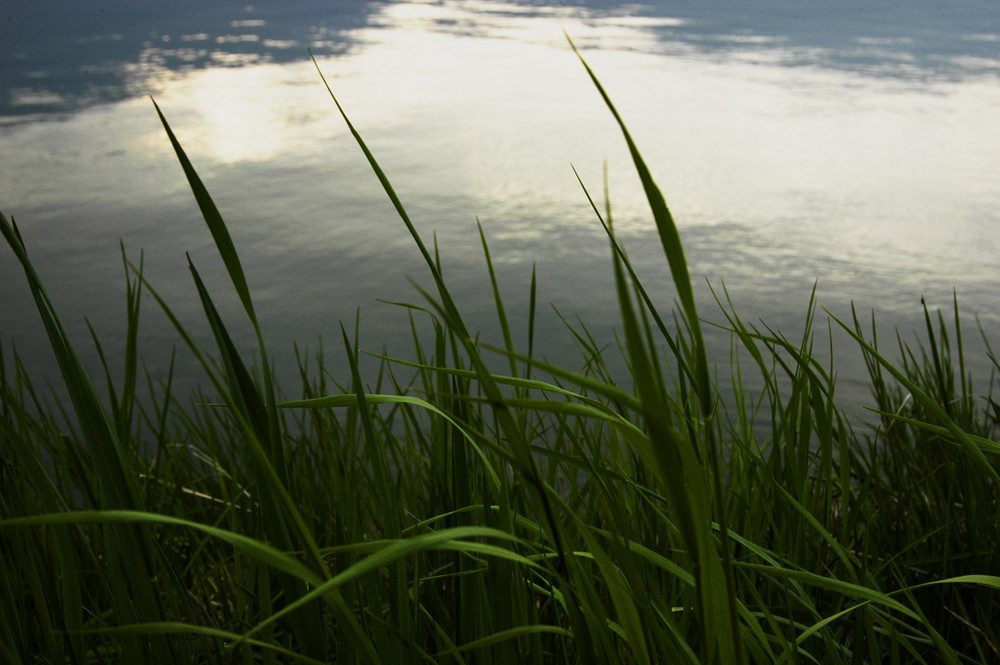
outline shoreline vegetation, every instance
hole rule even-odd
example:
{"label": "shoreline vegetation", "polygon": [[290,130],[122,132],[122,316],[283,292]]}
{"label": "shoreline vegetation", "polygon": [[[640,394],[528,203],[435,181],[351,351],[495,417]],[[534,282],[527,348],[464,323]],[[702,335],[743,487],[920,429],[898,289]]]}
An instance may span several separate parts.
{"label": "shoreline vegetation", "polygon": [[[16,355],[0,358],[0,657],[4,663],[488,663],[1000,663],[1000,402],[974,392],[966,370],[961,318],[925,310],[926,342],[914,348],[897,339],[901,362],[888,361],[874,335],[874,321],[829,319],[852,337],[867,361],[875,421],[861,429],[835,406],[836,369],[813,358],[815,302],[810,302],[801,339],[746,324],[723,289],[715,293],[732,339],[730,376],[720,376],[707,355],[680,236],[665,201],[609,97],[579,56],[629,146],[677,289],[678,312],[657,312],[616,236],[606,190],[601,206],[580,183],[608,237],[619,307],[618,345],[630,372],[631,386],[617,385],[584,326],[566,332],[585,354],[579,372],[549,365],[533,356],[534,276],[526,346],[515,345],[484,233],[482,242],[504,344],[490,348],[468,330],[442,276],[438,246],[426,246],[388,180],[331,90],[331,97],[424,259],[434,281],[411,311],[415,362],[381,358],[375,377],[361,377],[357,332],[342,326],[344,385],[334,379],[324,358],[300,359],[301,397],[281,402],[241,262],[223,219],[159,107],[154,104],[258,341],[254,358],[241,357],[191,259],[189,270],[217,348],[212,352],[197,345],[135,263],[127,259],[127,329],[123,380],[88,375],[54,312],[14,222],[0,215],[3,236],[24,270],[63,378],[68,399],[49,410]],[[189,402],[172,392],[171,378],[144,375],[137,350],[140,302],[153,298],[204,369],[206,384]],[[764,389],[746,389],[752,373]]]}

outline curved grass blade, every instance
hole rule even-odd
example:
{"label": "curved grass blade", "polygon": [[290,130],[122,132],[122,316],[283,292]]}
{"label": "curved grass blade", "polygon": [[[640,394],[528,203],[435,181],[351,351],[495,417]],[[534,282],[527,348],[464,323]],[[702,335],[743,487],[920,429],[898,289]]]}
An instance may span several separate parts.
{"label": "curved grass blade", "polygon": [[[686,355],[694,368],[694,385],[699,403],[712,479],[711,487],[721,535],[717,552],[711,528],[711,502],[700,496],[706,480],[694,449],[697,442],[681,440],[665,417],[668,412],[661,378],[647,370],[655,364],[635,318],[617,247],[614,266],[620,306],[635,383],[641,399],[656,453],[663,455],[657,467],[668,484],[685,542],[696,562],[702,629],[706,631],[708,660],[742,664],[746,658],[738,617],[719,454],[714,441],[714,429],[710,424],[715,412],[715,397],[708,369],[707,357],[689,273],[678,230],[663,196],[623,121],[600,82],[570,38],[565,35],[622,132],[645,192],[665,253],[691,339],[691,347]],[[696,511],[688,514],[685,507]]]}
{"label": "curved grass blade", "polygon": [[216,246],[243,306],[252,323],[257,327],[257,320],[245,275],[237,252],[227,227],[215,203],[198,175],[155,100],[151,100],[179,161],[201,212],[215,242]]}
{"label": "curved grass blade", "polygon": [[[516,352],[512,354],[515,359],[526,362],[530,360],[534,368],[556,377],[562,378],[572,382],[582,388],[590,390],[626,408],[637,410],[641,409],[641,404],[636,397],[615,386],[590,376],[577,372],[525,355]],[[507,385],[525,390],[534,390],[563,396],[589,403],[599,408],[604,405],[590,397],[538,379],[529,379],[493,374],[492,378],[498,385]],[[415,367],[464,378],[475,379],[478,375],[476,371],[442,367],[432,367],[403,359],[376,354],[371,354],[377,358],[383,359],[397,364]],[[476,347],[503,354],[508,353],[505,349],[484,343],[478,343]]]}
{"label": "curved grass blade", "polygon": [[[368,404],[374,405],[383,404],[409,404],[423,408],[443,418],[457,430],[470,445],[480,459],[488,473],[495,489],[500,491],[500,479],[492,464],[470,433],[446,413],[434,405],[422,399],[408,395],[370,394],[364,394],[364,401]],[[296,400],[278,403],[278,408],[320,408],[361,407],[361,401],[357,394],[348,393],[300,400]]]}
{"label": "curved grass blade", "polygon": [[[469,544],[461,541],[473,538],[493,538],[523,545],[521,539],[504,531],[488,527],[467,526],[450,528],[392,542],[383,549],[357,562],[321,584],[268,618],[246,633],[247,637],[255,634],[283,616],[316,599],[321,597],[347,583],[358,579],[408,556],[432,549],[466,549]],[[516,552],[497,547],[487,547],[483,544],[478,544],[478,550],[522,564],[533,567],[538,566],[534,561]]]}
{"label": "curved grass blade", "polygon": [[435,653],[430,657],[435,658],[443,656],[452,656],[462,652],[469,651],[539,633],[550,633],[572,638],[572,632],[558,626],[548,625],[527,625],[500,631],[482,638]]}
{"label": "curved grass blade", "polygon": [[[290,484],[281,437],[273,380],[260,326],[255,312],[244,272],[231,237],[219,211],[155,101],[154,106],[172,145],[257,338],[264,384],[262,395],[258,390],[234,346],[196,270],[189,260],[189,266],[205,311],[220,348],[230,385],[230,396],[239,415],[238,422],[249,425],[248,439],[254,454],[254,466],[271,515],[266,522],[272,539],[290,550],[303,549],[317,570],[326,574],[326,567],[312,533],[306,525],[287,488]],[[296,629],[312,654],[317,655],[325,653],[325,631],[321,630],[322,618],[317,610],[299,618],[309,622],[309,627],[296,622]],[[353,638],[372,663],[379,660],[377,653],[338,593],[336,597],[337,608],[347,623]],[[287,579],[282,580],[287,596],[297,595],[298,588]],[[291,518],[293,530],[289,531],[285,515]]]}
{"label": "curved grass blade", "polygon": [[[457,337],[477,373],[483,391],[489,399],[492,410],[509,445],[520,471],[524,474],[533,499],[538,505],[538,510],[544,515],[549,535],[553,542],[563,568],[567,565],[566,556],[567,552],[560,522],[556,518],[546,484],[523,431],[513,417],[505,402],[505,398],[488,367],[478,351],[475,343],[441,274],[438,261],[432,257],[384,172],[334,94],[314,57],[310,57],[341,116],[424,258],[433,278],[441,300],[440,304],[420,289]],[[574,620],[583,628],[578,616],[574,614]]]}
{"label": "curved grass blade", "polygon": [[748,563],[738,562],[735,565],[744,570],[755,571],[765,575],[769,575],[798,582],[807,585],[821,588],[838,593],[848,597],[858,598],[891,609],[912,619],[919,620],[919,616],[910,608],[891,597],[889,593],[883,592],[860,585],[806,571]]}
{"label": "curved grass blade", "polygon": [[573,51],[577,55],[622,132],[649,203],[668,262],[673,280],[694,344],[695,375],[703,417],[709,417],[714,409],[706,354],[692,285],[678,229],[662,194],[616,108],[594,73],[567,34],[566,37]]}
{"label": "curved grass blade", "polygon": [[139,511],[115,510],[91,510],[54,513],[4,519],[0,520],[0,528],[37,526],[46,527],[62,525],[97,523],[142,523],[184,527],[196,530],[223,541],[242,551],[261,563],[291,575],[312,585],[317,585],[323,583],[323,578],[292,556],[264,542],[217,527],[207,525],[176,517]]}

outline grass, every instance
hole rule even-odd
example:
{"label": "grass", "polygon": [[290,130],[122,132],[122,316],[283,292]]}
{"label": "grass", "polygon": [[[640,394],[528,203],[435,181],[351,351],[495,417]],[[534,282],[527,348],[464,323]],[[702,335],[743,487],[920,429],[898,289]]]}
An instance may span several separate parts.
{"label": "grass", "polygon": [[[414,363],[383,357],[375,376],[361,377],[357,329],[343,328],[342,352],[351,380],[338,383],[323,357],[298,358],[301,397],[281,402],[241,261],[220,214],[160,109],[156,108],[258,341],[255,363],[240,355],[193,263],[190,272],[216,345],[212,352],[197,345],[137,265],[127,259],[127,329],[123,380],[88,375],[59,321],[13,221],[0,214],[0,230],[23,269],[61,371],[68,399],[48,409],[17,356],[0,356],[0,661],[7,663],[663,663],[1000,663],[1000,402],[974,393],[966,368],[960,315],[926,314],[926,341],[913,347],[897,340],[898,361],[890,362],[866,321],[830,319],[854,338],[869,367],[874,413],[872,426],[850,422],[836,406],[836,367],[814,359],[816,303],[810,302],[800,339],[746,323],[723,288],[715,295],[732,340],[731,358],[708,359],[678,227],[610,98],[583,62],[628,144],[677,289],[679,310],[668,317],[657,311],[614,232],[610,203],[600,205],[583,189],[607,234],[619,305],[619,346],[631,374],[628,388],[616,383],[597,344],[583,325],[568,326],[567,335],[585,354],[582,371],[552,366],[533,356],[534,279],[526,349],[516,346],[485,236],[482,243],[504,344],[490,348],[468,329],[441,273],[438,247],[426,246],[386,176],[331,91],[331,96],[429,268],[433,283],[412,306]],[[161,307],[204,370],[205,388],[191,398],[174,394],[171,378],[140,373],[136,340],[143,297]],[[505,357],[506,374],[489,369]]]}

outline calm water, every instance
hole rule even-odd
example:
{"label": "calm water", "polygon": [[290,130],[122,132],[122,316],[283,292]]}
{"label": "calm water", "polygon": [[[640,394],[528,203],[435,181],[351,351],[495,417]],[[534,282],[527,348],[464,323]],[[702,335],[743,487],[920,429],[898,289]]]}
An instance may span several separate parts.
{"label": "calm water", "polygon": [[[532,265],[538,270],[541,351],[574,367],[581,363],[550,303],[571,320],[579,316],[599,338],[612,342],[615,308],[606,241],[572,172],[573,165],[595,194],[601,191],[602,162],[607,158],[616,223],[650,290],[668,307],[673,299],[666,265],[621,138],[561,33],[571,34],[604,82],[656,175],[679,223],[706,320],[720,321],[705,284],[726,285],[743,315],[796,336],[814,283],[822,306],[849,317],[851,301],[909,339],[921,323],[920,297],[946,309],[956,289],[971,339],[976,315],[988,331],[1000,331],[997,287],[1000,280],[1000,11],[994,2],[788,2],[753,11],[740,2],[603,3],[490,1],[233,3],[155,2],[8,2],[0,10],[0,211],[14,217],[71,333],[94,363],[84,319],[89,318],[113,358],[120,349],[125,307],[119,239],[134,260],[144,251],[146,274],[184,322],[204,333],[184,253],[200,268],[237,334],[245,328],[210,239],[147,96],[154,95],[226,217],[245,266],[281,374],[293,377],[293,341],[315,350],[321,336],[336,359],[340,324],[361,311],[363,348],[406,356],[410,347],[405,311],[377,300],[420,302],[406,276],[430,285],[418,254],[345,128],[306,54],[311,47],[335,91],[389,175],[426,240],[436,232],[448,278],[466,312],[488,341],[498,339],[475,220],[485,229],[512,317],[526,312]],[[0,339],[16,348],[34,373],[56,375],[19,268],[6,248],[0,252]],[[162,373],[178,340],[147,299],[142,353],[153,375]],[[845,406],[864,404],[859,353],[849,346],[837,351]],[[711,344],[721,363],[728,355],[728,339],[717,334]],[[180,375],[190,383],[198,373],[180,352]],[[980,361],[974,368],[985,388],[989,365]]]}

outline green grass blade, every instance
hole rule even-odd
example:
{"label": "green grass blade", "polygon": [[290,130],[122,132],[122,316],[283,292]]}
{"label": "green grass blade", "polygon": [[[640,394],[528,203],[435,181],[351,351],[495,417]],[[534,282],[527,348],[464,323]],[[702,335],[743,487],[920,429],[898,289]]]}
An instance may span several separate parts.
{"label": "green grass blade", "polygon": [[147,512],[119,510],[88,510],[45,514],[4,519],[0,519],[0,528],[31,527],[51,527],[65,525],[94,524],[151,524],[183,527],[204,533],[227,543],[265,565],[289,574],[312,585],[322,584],[323,579],[296,558],[262,541],[224,529],[181,518]]}
{"label": "green grass blade", "polygon": [[430,657],[437,658],[444,656],[453,656],[462,652],[471,651],[503,642],[517,639],[539,633],[547,633],[560,635],[570,638],[574,637],[571,632],[559,626],[547,625],[528,625],[502,630],[482,638],[435,653]]}
{"label": "green grass blade", "polygon": [[24,269],[31,291],[57,361],[84,436],[92,446],[92,451],[98,458],[102,471],[103,488],[106,492],[110,507],[128,509],[141,508],[140,496],[132,474],[128,471],[117,429],[111,421],[89,375],[83,366],[28,256],[27,251],[16,227],[0,212],[0,231]]}
{"label": "green grass blade", "polygon": [[545,515],[549,533],[560,556],[564,558],[567,551],[563,543],[562,528],[554,513],[544,480],[522,431],[506,406],[504,396],[479,352],[473,339],[441,274],[438,261],[433,258],[420,236],[387,177],[337,99],[314,58],[313,62],[325,86],[347,126],[421,253],[432,275],[441,300],[440,305],[425,292],[421,291],[457,337],[477,373],[482,389],[489,399],[494,414],[502,429],[519,468],[525,477],[541,513]]}
{"label": "green grass blade", "polygon": [[708,367],[695,299],[686,260],[677,226],[662,194],[616,108],[601,84],[570,38],[566,35],[568,41],[580,60],[622,132],[649,203],[668,262],[680,303],[694,342],[695,373],[703,416],[709,416],[714,408],[710,387]]}
{"label": "green grass blade", "polygon": [[[663,416],[668,410],[659,378],[646,370],[655,364],[641,340],[623,275],[622,261],[616,252],[615,267],[620,306],[635,383],[643,403],[655,451],[679,451],[660,461],[659,469],[687,483],[686,489],[672,490],[676,510],[682,511],[686,505],[695,510],[695,515],[679,517],[679,525],[698,568],[702,623],[708,635],[708,659],[731,663],[745,663],[745,654],[738,622],[733,574],[731,566],[726,511],[719,455],[713,440],[714,428],[709,425],[715,410],[715,397],[708,370],[707,357],[689,273],[677,227],[662,195],[623,121],[603,87],[567,34],[567,38],[618,125],[626,142],[642,184],[663,246],[691,338],[692,346],[687,355],[694,368],[694,384],[707,439],[705,443],[711,471],[715,508],[721,527],[721,558],[716,551],[710,528],[711,503],[696,495],[708,478],[696,477],[696,470],[701,468],[685,443],[679,439]],[[683,459],[689,463],[675,467]]]}
{"label": "green grass blade", "polygon": [[[517,543],[521,543],[520,539],[506,532],[491,528],[470,526],[446,529],[391,542],[387,546],[368,556],[320,584],[306,594],[253,628],[245,636],[251,636],[285,615],[327,594],[352,581],[359,579],[409,556],[432,549],[462,549],[465,544],[460,541],[473,538],[490,538]],[[482,551],[530,566],[537,565],[529,559],[513,551],[499,548],[481,548]]]}
{"label": "green grass blade", "polygon": [[884,357],[853,328],[849,326],[827,310],[828,315],[848,333],[868,355],[902,384],[916,400],[941,422],[955,440],[982,468],[994,481],[1000,484],[1000,474],[987,458],[980,448],[965,431],[954,422],[944,407],[939,404],[934,398],[922,389],[902,371]]}
{"label": "green grass blade", "polygon": [[194,196],[242,304],[251,321],[256,327],[257,321],[249,289],[240,259],[226,225],[210,194],[197,173],[156,102],[150,98],[179,161]]}

